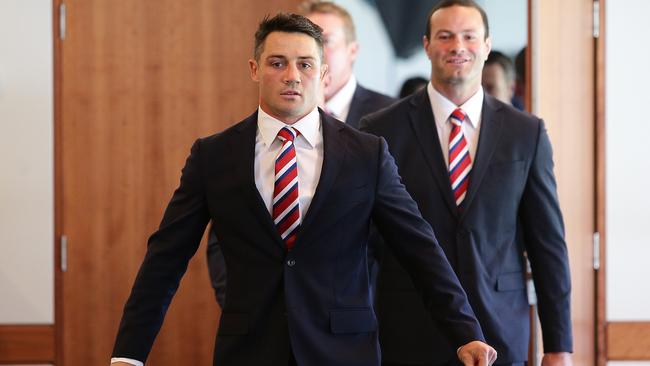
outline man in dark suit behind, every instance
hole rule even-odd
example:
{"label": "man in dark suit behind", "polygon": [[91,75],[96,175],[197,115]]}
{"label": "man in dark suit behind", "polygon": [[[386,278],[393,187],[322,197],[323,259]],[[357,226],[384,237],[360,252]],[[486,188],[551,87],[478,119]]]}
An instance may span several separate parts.
{"label": "man in dark suit behind", "polygon": [[[314,23],[323,29],[324,51],[325,62],[328,66],[328,71],[324,88],[324,108],[330,115],[352,127],[357,128],[361,117],[391,105],[397,100],[386,95],[367,89],[358,83],[353,73],[353,67],[359,47],[356,37],[355,27],[351,15],[341,6],[329,1],[321,1],[307,0],[300,5],[301,9],[304,15]],[[222,307],[225,300],[227,275],[224,259],[217,241],[215,235],[211,233],[208,240],[207,257],[210,279],[218,302]],[[377,267],[373,251],[369,265],[373,282],[376,277]]]}
{"label": "man in dark suit behind", "polygon": [[195,141],[182,173],[180,184],[171,199],[158,230],[150,237],[147,252],[124,310],[111,362],[123,365],[141,365],[147,357],[174,294],[210,220],[228,266],[227,295],[219,325],[213,364],[219,365],[379,366],[380,358],[377,325],[369,291],[366,248],[371,218],[376,223],[385,239],[412,276],[432,317],[445,326],[448,342],[458,349],[458,356],[466,365],[492,365],[497,353],[482,341],[483,335],[461,287],[432,232],[398,178],[397,169],[383,139],[360,132],[326,115],[316,107],[320,83],[328,67],[322,63],[322,39],[319,27],[300,15],[281,14],[262,22],[256,34],[255,57],[249,61],[251,76],[259,85],[259,108],[251,116],[221,133]]}
{"label": "man in dark suit behind", "polygon": [[394,98],[368,89],[359,84],[353,72],[353,67],[356,60],[360,44],[357,42],[355,27],[352,17],[346,9],[330,1],[322,1],[306,0],[301,7],[306,17],[323,29],[325,62],[328,66],[328,72],[327,81],[324,89],[325,107],[334,117],[357,129],[360,119],[367,114],[377,111],[390,105],[396,101]]}
{"label": "man in dark suit behind", "polygon": [[[430,11],[423,43],[431,65],[431,81],[425,89],[382,111],[362,119],[361,129],[386,138],[405,186],[432,227],[466,292],[489,343],[498,350],[500,364],[522,364],[526,361],[529,326],[523,251],[527,251],[532,267],[538,301],[545,353],[542,365],[571,365],[572,337],[570,311],[570,277],[562,217],[558,203],[550,142],[542,120],[518,111],[483,93],[481,86],[481,71],[491,46],[487,18],[483,10],[471,0],[443,0]],[[405,270],[388,252],[382,260],[378,282],[377,308],[384,365],[436,365],[457,363],[454,357],[455,346],[444,341],[444,326],[429,320]]]}

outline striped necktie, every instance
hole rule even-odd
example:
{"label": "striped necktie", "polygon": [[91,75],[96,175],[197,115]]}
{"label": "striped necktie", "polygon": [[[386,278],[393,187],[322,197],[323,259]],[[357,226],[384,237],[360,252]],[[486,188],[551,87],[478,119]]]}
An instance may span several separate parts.
{"label": "striped necktie", "polygon": [[300,223],[300,216],[298,186],[298,176],[296,154],[294,143],[294,139],[300,132],[290,127],[284,127],[279,132],[277,137],[283,144],[275,162],[275,180],[273,198],[272,218],[287,248],[292,249]]}
{"label": "striped necktie", "polygon": [[462,124],[466,117],[465,113],[459,107],[452,112],[449,120],[452,124],[452,128],[449,140],[449,177],[453,194],[458,207],[460,207],[466,195],[469,179],[469,174],[472,166],[472,162],[469,153],[469,148],[462,129]]}

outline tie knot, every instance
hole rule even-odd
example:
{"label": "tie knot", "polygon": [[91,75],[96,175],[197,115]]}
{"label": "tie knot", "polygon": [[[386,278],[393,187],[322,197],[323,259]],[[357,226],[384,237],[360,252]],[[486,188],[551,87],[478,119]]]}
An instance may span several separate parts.
{"label": "tie knot", "polygon": [[289,141],[293,142],[296,136],[299,134],[298,131],[293,128],[289,127],[283,127],[278,133],[278,137],[281,141],[285,141],[289,140]]}
{"label": "tie knot", "polygon": [[451,122],[459,127],[466,118],[466,115],[464,111],[460,108],[456,108],[452,113],[450,117]]}

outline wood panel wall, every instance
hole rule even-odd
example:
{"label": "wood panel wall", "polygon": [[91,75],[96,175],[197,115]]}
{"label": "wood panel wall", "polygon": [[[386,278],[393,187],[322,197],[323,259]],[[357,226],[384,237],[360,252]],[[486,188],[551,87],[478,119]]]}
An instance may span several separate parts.
{"label": "wood panel wall", "polygon": [[[60,275],[62,285],[57,295],[57,327],[62,330],[62,348],[59,353],[60,365],[99,365],[108,363],[123,306],[145,251],[147,237],[155,230],[173,190],[178,184],[181,169],[194,139],[222,130],[247,116],[257,105],[257,87],[249,78],[247,61],[252,52],[253,33],[262,17],[280,10],[295,10],[298,0],[236,1],[201,0],[193,1],[159,0],[65,0],[67,11],[67,31],[65,40],[59,42],[58,74],[61,88],[55,101],[61,108],[55,123],[57,129],[58,213],[57,233],[68,236],[68,270]],[[203,245],[191,264],[167,315],[165,323],[148,361],[148,365],[210,365],[219,313],[206,271],[205,247]]]}
{"label": "wood panel wall", "polygon": [[49,363],[53,363],[55,359],[55,347],[54,326],[50,325],[4,325],[0,327],[0,364]]}
{"label": "wood panel wall", "polygon": [[650,322],[608,322],[606,326],[607,341],[606,345],[607,349],[607,359],[619,361],[633,361],[650,360]]}

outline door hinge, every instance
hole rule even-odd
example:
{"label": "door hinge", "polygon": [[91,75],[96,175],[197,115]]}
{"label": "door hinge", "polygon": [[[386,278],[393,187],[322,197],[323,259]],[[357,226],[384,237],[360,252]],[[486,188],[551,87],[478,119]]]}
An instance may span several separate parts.
{"label": "door hinge", "polygon": [[66,6],[63,2],[59,6],[59,37],[61,41],[65,40],[66,30]]}
{"label": "door hinge", "polygon": [[598,232],[594,232],[596,233],[593,233],[593,266],[594,270],[599,270],[600,268],[600,235]]}
{"label": "door hinge", "polygon": [[67,271],[67,245],[68,239],[66,235],[62,235],[60,239],[60,260],[61,258],[60,265],[62,273]]}
{"label": "door hinge", "polygon": [[599,38],[600,34],[600,0],[594,0],[593,3],[593,37],[595,38]]}

